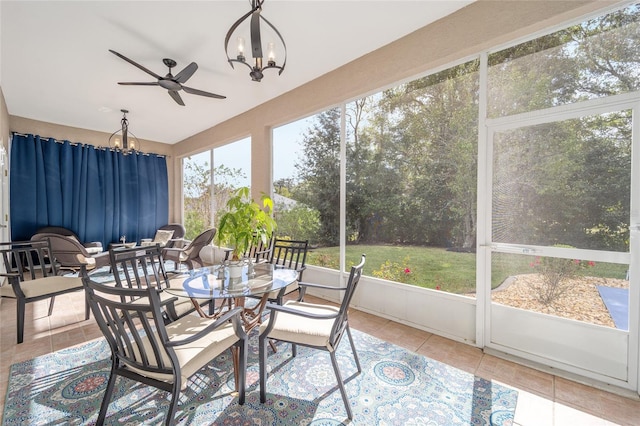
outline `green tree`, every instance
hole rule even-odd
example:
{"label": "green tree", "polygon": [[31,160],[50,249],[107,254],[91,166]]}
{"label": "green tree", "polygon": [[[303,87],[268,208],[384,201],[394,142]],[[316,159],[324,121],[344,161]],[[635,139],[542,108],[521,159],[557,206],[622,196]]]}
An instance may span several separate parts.
{"label": "green tree", "polygon": [[212,190],[210,166],[208,161],[193,161],[189,156],[184,163],[183,199],[184,223],[186,231],[185,238],[192,239],[207,229],[215,226],[216,220],[214,213],[219,206],[224,206],[237,186],[237,182],[244,177],[243,172],[239,169],[232,169],[222,165],[214,169],[215,183]]}
{"label": "green tree", "polygon": [[303,153],[300,163],[296,163],[297,178],[300,183],[293,192],[294,199],[318,211],[320,221],[319,244],[328,245],[337,245],[339,241],[339,207],[340,203],[339,184],[340,113],[340,109],[334,108],[317,115],[317,120],[303,137]]}

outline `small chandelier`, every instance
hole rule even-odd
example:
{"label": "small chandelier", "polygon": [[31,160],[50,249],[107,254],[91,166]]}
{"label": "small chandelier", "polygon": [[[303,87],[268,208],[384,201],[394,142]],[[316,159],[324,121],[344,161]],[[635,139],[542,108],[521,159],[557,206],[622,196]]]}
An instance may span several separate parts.
{"label": "small chandelier", "polygon": [[[138,139],[133,134],[129,132],[128,127],[128,121],[126,115],[129,111],[125,109],[121,109],[123,116],[121,120],[121,129],[115,131],[109,138],[109,147],[112,147],[111,142],[113,138],[114,144],[113,148],[118,151],[121,151],[126,154],[136,151],[136,145],[140,150],[140,143]],[[122,135],[122,146],[120,143],[120,138],[116,136],[120,131]],[[133,139],[129,139],[129,135],[130,133]]]}
{"label": "small chandelier", "polygon": [[[234,68],[234,62],[240,63],[246,65],[250,70],[250,75],[253,81],[260,82],[263,77],[263,71],[270,68],[279,69],[278,76],[283,72],[286,64],[286,45],[281,35],[275,27],[265,18],[261,16],[262,6],[265,0],[250,0],[252,9],[235,22],[229,30],[225,38],[225,51],[229,62],[232,68]],[[230,40],[242,22],[246,20],[251,15],[250,28],[251,52],[253,59],[252,65],[246,61],[245,52],[245,39],[241,36],[237,36],[237,56],[233,60],[229,55],[228,46]],[[277,65],[276,60],[276,48],[275,43],[271,41],[267,45],[267,65],[263,67],[263,52],[261,39],[260,20],[264,21],[273,31],[273,32],[280,40],[284,55],[282,65]]]}

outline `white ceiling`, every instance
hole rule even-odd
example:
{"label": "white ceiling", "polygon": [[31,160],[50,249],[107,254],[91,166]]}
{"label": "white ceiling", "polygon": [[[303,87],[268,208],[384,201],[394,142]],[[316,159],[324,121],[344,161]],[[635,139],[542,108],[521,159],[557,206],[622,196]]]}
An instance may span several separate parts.
{"label": "white ceiling", "polygon": [[[251,7],[248,0],[214,1],[4,1],[0,2],[0,82],[10,115],[110,133],[118,129],[122,108],[129,110],[130,131],[139,138],[173,144],[250,109],[451,13],[472,2],[447,0],[379,1],[306,1],[266,0],[262,13],[280,32],[287,43],[288,53],[286,69],[280,76],[274,70],[266,71],[261,84],[251,81],[246,67],[230,68],[224,50],[224,38],[230,26]],[[178,63],[173,71],[174,75],[191,62],[196,62],[199,67],[186,86],[227,96],[224,100],[202,97],[180,92],[186,106],[177,105],[162,87],[120,86],[119,81],[155,81],[153,77],[110,53],[110,48],[164,77],[168,70],[162,62],[162,58],[172,58]]]}

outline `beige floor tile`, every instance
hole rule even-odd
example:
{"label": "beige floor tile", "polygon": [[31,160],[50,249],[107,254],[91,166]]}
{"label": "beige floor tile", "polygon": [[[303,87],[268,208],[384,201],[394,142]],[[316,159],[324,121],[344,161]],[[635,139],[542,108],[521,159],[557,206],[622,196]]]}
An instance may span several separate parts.
{"label": "beige floor tile", "polygon": [[438,361],[442,362],[470,373],[475,373],[481,361],[483,354],[481,350],[472,346],[457,342],[435,335],[431,334],[422,345],[418,348],[417,353],[421,354]]}
{"label": "beige floor tile", "polygon": [[431,336],[431,333],[419,330],[413,328],[393,321],[389,321],[381,326],[376,337],[386,341],[392,341],[397,345],[407,349],[411,351],[416,352],[421,345]]}

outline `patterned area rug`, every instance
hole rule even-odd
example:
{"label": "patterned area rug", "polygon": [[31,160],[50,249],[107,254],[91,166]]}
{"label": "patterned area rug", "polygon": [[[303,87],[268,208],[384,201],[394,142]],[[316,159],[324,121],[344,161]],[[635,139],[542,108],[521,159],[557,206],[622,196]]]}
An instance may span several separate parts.
{"label": "patterned area rug", "polygon": [[[517,399],[517,392],[500,384],[483,379],[354,330],[354,337],[364,372],[355,376],[356,369],[347,338],[343,340],[337,354],[354,415],[352,425],[512,425]],[[328,354],[320,351],[299,347],[297,357],[292,359],[289,345],[278,343],[278,353],[268,355],[267,403],[259,403],[257,348],[257,337],[254,333],[250,342],[247,399],[244,406],[239,406],[233,391],[234,387],[231,356],[228,350],[191,378],[181,397],[175,424],[202,425],[331,425],[349,424]],[[105,341],[101,339],[86,344],[12,365],[2,425],[52,425],[56,424],[87,425],[94,424],[109,374],[109,350]],[[168,403],[167,393],[120,377],[117,383],[105,424],[160,424],[164,419]]]}

